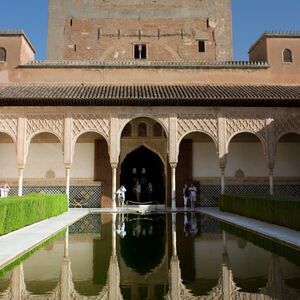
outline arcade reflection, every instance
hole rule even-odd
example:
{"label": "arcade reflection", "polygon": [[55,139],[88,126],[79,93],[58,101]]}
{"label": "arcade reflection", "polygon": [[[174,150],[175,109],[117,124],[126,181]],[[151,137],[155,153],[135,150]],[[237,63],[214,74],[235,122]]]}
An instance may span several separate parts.
{"label": "arcade reflection", "polygon": [[130,214],[91,214],[69,227],[64,237],[36,253],[0,279],[0,299],[170,299],[300,299],[300,264],[297,260],[300,256],[298,252],[293,257],[293,262],[282,256],[263,249],[244,239],[225,232],[217,221],[206,216],[194,213],[140,215]]}

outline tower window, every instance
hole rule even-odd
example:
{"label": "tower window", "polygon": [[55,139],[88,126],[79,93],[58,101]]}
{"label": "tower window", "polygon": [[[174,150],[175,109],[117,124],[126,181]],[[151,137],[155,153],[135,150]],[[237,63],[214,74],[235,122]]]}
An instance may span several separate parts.
{"label": "tower window", "polygon": [[147,57],[147,52],[146,45],[144,44],[137,44],[135,45],[134,46],[134,58],[137,59],[146,59]]}
{"label": "tower window", "polygon": [[283,52],[283,62],[287,63],[291,63],[293,62],[293,58],[292,51],[289,49],[285,49]]}
{"label": "tower window", "polygon": [[6,62],[6,49],[4,48],[0,48],[0,62]]}
{"label": "tower window", "polygon": [[206,51],[205,46],[205,41],[203,40],[199,40],[198,43],[198,50],[201,54],[202,53]]}

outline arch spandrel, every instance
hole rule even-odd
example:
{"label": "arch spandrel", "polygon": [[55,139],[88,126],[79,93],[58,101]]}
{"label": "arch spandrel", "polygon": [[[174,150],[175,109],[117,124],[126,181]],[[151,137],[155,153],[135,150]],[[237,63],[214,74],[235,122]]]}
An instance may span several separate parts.
{"label": "arch spandrel", "polygon": [[26,140],[27,148],[30,143],[33,137],[40,133],[50,133],[54,135],[58,138],[61,143],[63,143],[64,137],[63,139],[64,133],[64,116],[62,115],[30,115],[32,116],[27,116],[26,127]]}
{"label": "arch spandrel", "polygon": [[17,132],[18,120],[17,116],[13,115],[8,115],[0,114],[0,132],[6,133],[7,134],[12,138],[14,143],[16,143],[17,136]]}
{"label": "arch spandrel", "polygon": [[177,130],[178,146],[183,137],[190,133],[194,132],[198,132],[206,134],[211,137],[216,145],[218,144],[218,124],[217,117],[213,114],[207,114],[209,115],[191,116],[182,116],[178,117]]}
{"label": "arch spandrel", "polygon": [[274,120],[275,140],[276,144],[277,144],[280,138],[285,135],[289,133],[293,133],[300,134],[300,116],[294,115],[277,115],[279,116],[275,116]]}
{"label": "arch spandrel", "polygon": [[262,144],[265,155],[267,152],[267,138],[266,119],[261,117],[250,116],[240,117],[232,117],[228,116],[226,119],[226,125],[225,129],[226,133],[226,151],[228,154],[229,146],[230,142],[236,135],[244,133],[249,133],[253,134],[258,137]]}
{"label": "arch spandrel", "polygon": [[109,146],[110,123],[110,122],[109,118],[102,115],[94,114],[75,114],[73,115],[72,116],[73,123],[72,130],[72,135],[73,143],[75,144],[79,136],[85,133],[89,132],[93,132],[98,133],[105,138]]}

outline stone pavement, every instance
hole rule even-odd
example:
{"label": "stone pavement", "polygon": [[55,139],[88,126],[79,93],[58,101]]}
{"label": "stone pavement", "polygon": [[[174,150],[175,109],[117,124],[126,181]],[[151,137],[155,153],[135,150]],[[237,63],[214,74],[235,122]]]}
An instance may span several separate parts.
{"label": "stone pavement", "polygon": [[279,242],[296,249],[300,251],[300,232],[295,230],[276,225],[246,217],[226,212],[219,211],[219,208],[206,207],[205,209],[204,207],[196,210],[196,211],[207,214],[224,222],[232,224],[244,229],[251,231],[262,236],[270,239],[276,242]]}

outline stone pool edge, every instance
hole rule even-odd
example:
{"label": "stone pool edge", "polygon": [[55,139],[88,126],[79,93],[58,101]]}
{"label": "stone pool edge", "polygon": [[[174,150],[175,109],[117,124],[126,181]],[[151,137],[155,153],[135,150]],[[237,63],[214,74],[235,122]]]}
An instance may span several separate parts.
{"label": "stone pool edge", "polygon": [[280,243],[293,248],[300,251],[300,232],[281,226],[269,223],[246,217],[230,213],[220,211],[219,208],[205,207],[207,208],[202,207],[195,210],[196,211],[208,215],[217,219],[220,221],[227,223],[252,232],[261,236],[265,238],[271,239],[272,241]]}
{"label": "stone pool edge", "polygon": [[89,214],[89,209],[70,209],[69,211],[61,215],[44,220],[22,228],[18,230],[9,233],[0,237],[0,269],[7,265],[50,238],[54,235],[77,221],[88,214]]}

